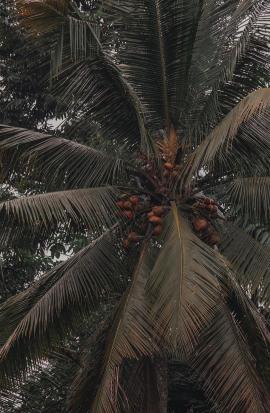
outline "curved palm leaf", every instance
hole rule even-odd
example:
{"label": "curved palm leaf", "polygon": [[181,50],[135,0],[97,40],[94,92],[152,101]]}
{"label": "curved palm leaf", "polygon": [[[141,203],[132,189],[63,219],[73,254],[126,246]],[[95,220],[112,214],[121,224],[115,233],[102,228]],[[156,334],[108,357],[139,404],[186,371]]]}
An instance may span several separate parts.
{"label": "curved palm leaf", "polygon": [[20,236],[24,228],[28,229],[33,233],[41,232],[44,234],[50,232],[61,224],[69,225],[71,222],[79,226],[82,225],[94,232],[99,232],[113,225],[119,217],[117,217],[118,211],[116,205],[117,193],[117,189],[112,187],[99,187],[101,188],[79,189],[65,191],[48,193],[26,197],[0,203],[0,217],[1,221],[0,230],[0,238],[3,244],[8,243],[16,237],[18,232]]}
{"label": "curved palm leaf", "polygon": [[[191,136],[187,136],[185,140],[192,139],[193,145],[204,132],[203,118],[207,113],[208,121],[212,118],[218,103],[217,96],[217,82],[220,87],[220,83],[226,80],[229,70],[222,70],[226,65],[230,66],[231,59],[223,59],[225,53],[229,54],[228,39],[231,40],[232,28],[236,29],[237,25],[236,13],[238,1],[227,2],[226,4],[221,4],[215,0],[205,3],[201,8],[197,25],[194,31],[194,45],[188,44],[192,51],[190,54],[190,65],[188,74],[189,88],[186,98],[189,112],[189,118],[188,125],[191,129]],[[224,14],[231,17],[226,21],[224,19]],[[221,24],[224,28],[220,34],[220,28]],[[208,89],[208,93],[204,92]],[[198,129],[198,137],[196,131]],[[243,17],[240,12],[240,16]]]}
{"label": "curved palm leaf", "polygon": [[[180,117],[184,117],[187,112],[187,97],[188,91],[195,85],[190,79],[190,72],[194,55],[196,52],[196,39],[198,33],[203,11],[202,3],[196,0],[184,0],[180,3],[174,0],[170,2],[170,10],[167,6],[168,2],[161,2],[163,10],[162,17],[164,41],[165,45],[166,67],[168,83],[168,92],[171,116],[174,126],[178,125]],[[204,31],[204,39],[206,36],[206,31]]]}
{"label": "curved palm leaf", "polygon": [[226,413],[231,413],[235,412],[244,413],[266,413],[269,409],[270,401],[264,388],[263,384],[257,374],[254,360],[251,355],[245,338],[242,331],[233,314],[229,312],[225,305],[221,306],[217,311],[210,325],[206,330],[202,338],[193,363],[195,370],[199,373],[204,384],[204,388],[207,394],[213,401],[217,403],[219,411]]}
{"label": "curved palm leaf", "polygon": [[[123,20],[121,33],[126,39],[126,44],[122,52],[122,69],[134,89],[138,95],[147,113],[147,117],[151,123],[151,127],[155,126],[157,129],[165,126],[169,129],[171,120],[169,107],[168,84],[166,62],[166,49],[164,35],[166,20],[164,17],[165,9],[165,5],[163,1],[155,1],[140,0],[136,5],[136,9],[128,16]],[[132,9],[134,3],[130,0],[121,3],[124,7],[128,6]]]}
{"label": "curved palm leaf", "polygon": [[[269,31],[270,26],[266,24],[264,17],[270,7],[267,1],[249,0],[240,4],[236,1],[218,5],[215,1],[208,3],[205,7],[200,23],[201,25],[198,38],[199,41],[197,45],[198,51],[194,53],[194,65],[198,65],[198,58],[201,62],[202,68],[199,74],[195,67],[192,79],[199,88],[199,92],[191,97],[191,118],[194,123],[191,134],[198,135],[198,139],[203,138],[211,125],[215,125],[220,117],[221,113],[227,113],[229,108],[233,108],[237,102],[257,87],[257,81],[252,82],[249,72],[249,84],[245,80],[246,74],[239,70],[242,62],[248,57],[252,63],[255,59],[266,64],[267,60],[261,40],[260,31],[262,27]],[[228,90],[236,75],[242,79],[242,88],[239,84]],[[205,38],[206,24],[208,24],[209,38]],[[211,50],[207,60],[204,56],[205,51]],[[231,16],[225,22],[224,15]],[[224,98],[226,98],[226,106],[224,109]],[[220,30],[221,24],[223,28],[221,35]],[[207,88],[208,93],[204,93]]]}
{"label": "curved palm leaf", "polygon": [[[94,59],[86,59],[76,64],[68,65],[60,77],[54,81],[53,92],[68,106],[72,116],[74,117],[74,113],[80,114],[84,122],[99,125],[100,133],[111,142],[115,140],[119,143],[123,143],[132,151],[141,146],[142,150],[153,152],[153,145],[150,134],[146,130],[143,110],[139,101],[135,93],[120,71],[109,58],[108,56],[103,54]],[[70,102],[70,96],[74,97]]]}
{"label": "curved palm leaf", "polygon": [[237,217],[243,219],[248,219],[248,222],[263,223],[269,222],[270,214],[269,206],[270,202],[270,177],[255,176],[253,177],[239,177],[232,182],[228,188],[229,198],[236,211]]}
{"label": "curved palm leaf", "polygon": [[[56,76],[61,68],[64,58],[68,58],[77,61],[89,56],[94,57],[99,53],[100,46],[98,25],[94,13],[90,14],[86,20],[73,0],[36,0],[29,2],[28,1],[16,0],[18,12],[21,17],[20,22],[33,36],[40,35],[44,37],[48,34],[54,35],[53,40],[48,38],[48,44],[51,48],[53,68],[53,74]],[[66,48],[66,42],[68,42],[68,48]]]}
{"label": "curved palm leaf", "polygon": [[121,270],[121,260],[116,251],[117,248],[112,240],[110,231],[108,231],[69,260],[57,266],[26,290],[10,299],[0,307],[1,342],[2,346],[0,353],[0,376],[2,380],[23,376],[29,367],[35,365],[36,361],[42,357],[49,346],[68,328],[72,319],[94,308],[99,299],[110,290],[114,290],[117,284],[116,272]]}
{"label": "curved palm leaf", "polygon": [[99,380],[100,371],[102,368],[103,357],[106,346],[106,342],[109,330],[111,326],[111,320],[106,318],[100,325],[94,336],[91,336],[87,341],[84,350],[81,355],[80,360],[80,368],[77,370],[68,395],[68,402],[67,411],[70,413],[84,413],[89,411],[91,401],[97,391]]}
{"label": "curved palm leaf", "polygon": [[[97,390],[100,371],[102,368],[102,358],[105,347],[107,337],[110,324],[107,319],[100,327],[94,337],[87,341],[85,348],[80,360],[80,366],[71,387],[70,393],[68,397],[68,406],[67,411],[70,413],[81,413],[90,412],[90,402]],[[132,361],[131,366],[125,366],[125,381],[121,380],[120,389],[127,397],[123,401],[124,409],[130,411],[134,411],[142,413],[159,413],[159,396],[158,392],[156,372],[154,364],[152,360],[148,358],[143,358],[136,362]]]}
{"label": "curved palm leaf", "polygon": [[[230,303],[229,302],[231,310],[236,316],[240,323],[244,325],[247,329],[252,329],[253,331],[251,338],[252,342],[256,341],[257,337],[262,340],[268,347],[270,343],[270,337],[269,326],[266,320],[252,301],[247,295],[243,288],[238,284],[236,277],[230,274],[228,280],[228,289],[229,287],[232,299]],[[236,303],[233,301],[236,300]]]}
{"label": "curved palm leaf", "polygon": [[77,367],[76,356],[78,355],[76,351],[72,351],[68,348],[62,348],[56,352],[48,354],[48,360],[40,362],[35,368],[33,374],[28,374],[23,383],[16,383],[12,388],[0,390],[1,407],[5,412],[14,411],[14,406],[18,406],[21,410],[25,410],[29,413],[37,413],[37,406],[41,406],[40,398],[42,394],[42,409],[50,411],[60,408],[61,403],[61,399],[65,394],[70,381],[70,376],[74,375]]}
{"label": "curved palm leaf", "polygon": [[177,127],[179,119],[179,113],[185,105],[184,97],[186,89],[188,68],[192,52],[192,44],[196,31],[193,26],[198,24],[202,7],[201,3],[196,0],[179,2],[175,0],[156,0],[152,1],[142,0],[136,3],[136,7],[134,10],[134,2],[127,0],[116,3],[106,2],[108,11],[123,11],[127,8],[131,13],[124,14],[120,27],[120,38],[125,38],[125,45],[119,52],[119,57],[121,61],[121,70],[135,89],[143,105],[150,128],[156,130],[161,128],[169,130],[172,122]]}
{"label": "curved palm leaf", "polygon": [[[56,76],[54,80],[56,93],[67,105],[71,109],[77,113],[84,112],[84,117],[92,122],[97,122],[100,126],[103,134],[111,140],[116,139],[129,144],[131,149],[139,144],[144,150],[153,151],[153,145],[150,136],[146,129],[143,109],[137,96],[131,86],[123,76],[114,61],[111,50],[113,39],[106,40],[106,31],[111,23],[106,14],[102,15],[102,22],[100,12],[87,14],[81,12],[74,1],[70,0],[62,2],[47,0],[37,0],[29,3],[19,2],[23,24],[30,32],[40,34],[48,39],[48,46],[52,54],[52,74]],[[52,42],[52,35],[57,32],[57,41]],[[60,81],[57,80],[60,74]]]}
{"label": "curved palm leaf", "polygon": [[91,148],[75,142],[41,133],[19,128],[8,127],[4,125],[0,127],[0,151],[8,154],[8,160],[2,161],[2,166],[6,172],[6,176],[12,176],[13,173],[21,170],[30,176],[45,180],[46,188],[54,185],[60,188],[71,188],[93,186],[114,182],[119,182],[125,178],[125,170],[127,165],[124,161],[117,159]]}
{"label": "curved palm leaf", "polygon": [[253,117],[262,114],[270,105],[270,88],[262,88],[250,94],[246,97],[233,109],[229,113],[214,129],[203,141],[194,152],[183,174],[188,176],[189,182],[194,176],[203,166],[210,165],[214,162],[218,162],[219,166],[225,165],[229,162],[231,166],[237,159],[241,161],[242,147],[246,144],[252,142],[254,150],[257,150],[263,158],[269,157],[269,146],[266,139],[266,136],[254,137],[250,134],[246,133],[241,134],[240,148],[236,146],[237,136],[240,127]]}
{"label": "curved palm leaf", "polygon": [[150,310],[145,295],[145,287],[148,275],[151,269],[151,259],[148,242],[146,242],[142,250],[130,285],[121,300],[110,331],[106,345],[106,350],[100,375],[100,384],[96,395],[91,405],[90,411],[100,412],[115,412],[121,401],[122,396],[119,387],[119,369],[124,359],[138,359],[144,356],[151,356],[157,352],[157,346],[150,316]]}
{"label": "curved palm leaf", "polygon": [[227,303],[231,310],[237,317],[240,323],[246,323],[250,329],[251,327],[255,333],[252,338],[255,340],[255,335],[259,337],[268,345],[270,344],[270,335],[268,323],[264,317],[260,312],[239,282],[239,275],[235,273],[232,264],[222,255],[220,255],[220,259],[224,262],[224,266],[227,267],[226,280],[224,278],[223,282],[225,285],[228,292],[229,296]]}
{"label": "curved palm leaf", "polygon": [[261,301],[266,305],[269,303],[269,294],[270,282],[269,278],[270,264],[270,257],[269,248],[261,244],[240,228],[235,225],[229,225],[227,222],[226,227],[221,227],[222,234],[221,245],[220,249],[222,253],[228,260],[237,278],[237,281],[246,289],[248,290],[253,294],[256,290],[259,295]]}
{"label": "curved palm leaf", "polygon": [[154,307],[153,311],[157,319],[158,329],[166,341],[166,345],[170,350],[185,356],[193,350],[200,332],[205,323],[209,321],[221,295],[220,278],[224,272],[224,267],[213,250],[199,240],[194,234],[183,216],[178,211],[174,204],[168,220],[167,232],[164,238],[164,243],[149,279],[147,286],[148,291],[152,298]]}

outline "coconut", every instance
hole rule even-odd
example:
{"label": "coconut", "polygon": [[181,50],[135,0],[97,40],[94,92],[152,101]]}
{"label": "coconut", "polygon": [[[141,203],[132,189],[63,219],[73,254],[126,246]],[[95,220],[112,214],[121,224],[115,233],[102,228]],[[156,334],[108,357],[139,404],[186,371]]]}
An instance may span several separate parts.
{"label": "coconut", "polygon": [[213,233],[209,235],[208,239],[208,243],[213,246],[214,245],[219,245],[221,241],[219,234],[215,232],[213,232]]}
{"label": "coconut", "polygon": [[150,222],[157,225],[160,224],[162,224],[162,219],[158,216],[154,215],[149,218],[149,222]]}
{"label": "coconut", "polygon": [[124,201],[123,200],[119,200],[118,202],[117,200],[117,206],[121,209],[125,208],[124,207]]}
{"label": "coconut", "polygon": [[207,204],[207,209],[212,213],[217,213],[218,209],[218,208],[217,206],[213,204],[209,204],[208,206]]}
{"label": "coconut", "polygon": [[157,216],[162,216],[164,213],[164,207],[162,206],[154,206],[152,209],[153,214]]}
{"label": "coconut", "polygon": [[199,232],[204,231],[208,228],[209,224],[209,223],[205,218],[201,217],[198,217],[193,220],[193,226],[195,230]]}
{"label": "coconut", "polygon": [[162,235],[161,234],[163,229],[162,225],[159,225],[155,226],[155,227],[153,231],[153,235],[156,236]]}
{"label": "coconut", "polygon": [[131,204],[135,206],[139,204],[140,200],[138,196],[134,195],[129,198],[129,199],[131,203]]}
{"label": "coconut", "polygon": [[129,201],[125,201],[123,205],[125,209],[131,209],[132,207],[132,203]]}
{"label": "coconut", "polygon": [[124,213],[123,214],[127,219],[132,220],[134,215],[132,211],[126,210],[122,212]]}

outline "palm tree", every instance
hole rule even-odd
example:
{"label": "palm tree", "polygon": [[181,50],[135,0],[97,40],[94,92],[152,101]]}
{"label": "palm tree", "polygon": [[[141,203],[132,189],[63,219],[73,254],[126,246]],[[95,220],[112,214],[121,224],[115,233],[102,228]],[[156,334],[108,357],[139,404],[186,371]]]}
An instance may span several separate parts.
{"label": "palm tree", "polygon": [[113,310],[92,340],[96,343],[94,352],[84,351],[71,388],[67,408],[69,412],[152,412],[181,411],[177,387],[185,380],[200,383],[205,398],[216,412],[262,413],[270,411],[270,401],[263,367],[269,363],[268,349],[270,338],[268,326],[262,315],[269,307],[269,191],[270,187],[269,164],[270,147],[268,137],[270,89],[264,87],[269,65],[269,1],[173,0],[106,0],[89,2],[88,12],[82,12],[79,2],[68,0],[17,1],[20,22],[32,38],[33,48],[40,48],[41,53],[51,52],[51,79],[56,95],[68,105],[71,114],[109,140],[119,153],[102,152],[74,141],[3,125],[0,131],[0,145],[3,181],[8,181],[17,174],[41,183],[48,192],[1,203],[1,242],[10,245],[26,233],[44,237],[60,228],[72,234],[76,229],[87,230],[89,244],[74,256],[37,279],[28,289],[8,300],[0,309],[0,381],[3,388],[24,380],[29,373],[77,322],[85,318],[107,299],[114,303]]}

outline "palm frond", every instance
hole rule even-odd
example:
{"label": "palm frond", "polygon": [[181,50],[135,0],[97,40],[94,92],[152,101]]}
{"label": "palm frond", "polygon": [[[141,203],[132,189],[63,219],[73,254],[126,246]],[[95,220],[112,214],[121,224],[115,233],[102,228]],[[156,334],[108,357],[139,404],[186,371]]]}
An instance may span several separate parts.
{"label": "palm frond", "polygon": [[160,398],[158,380],[162,379],[158,376],[158,372],[156,367],[157,361],[149,358],[143,358],[137,362],[132,364],[127,370],[124,379],[126,380],[123,384],[125,393],[127,397],[126,409],[139,413],[161,413],[162,411],[160,407]]}
{"label": "palm frond", "polygon": [[109,317],[101,323],[94,335],[90,337],[86,342],[80,358],[80,366],[75,375],[68,396],[68,402],[67,411],[70,413],[82,413],[89,412],[90,410],[91,401],[96,393],[98,388],[100,371],[102,369],[103,355],[105,350],[108,333],[111,326],[111,321]]}
{"label": "palm frond", "polygon": [[89,14],[81,12],[74,1],[70,0],[65,2],[35,0],[29,3],[22,2],[21,7],[22,23],[33,36],[35,42],[37,32],[48,43],[47,47],[51,52],[51,69],[54,82],[54,91],[73,113],[84,113],[84,117],[99,124],[104,135],[111,139],[129,143],[130,147],[140,144],[145,151],[153,151],[153,146],[150,136],[145,127],[145,121],[142,106],[134,90],[124,77],[115,63],[111,48],[118,47],[115,41],[117,31],[112,28],[110,18],[102,12]]}
{"label": "palm frond", "polygon": [[[164,17],[165,10],[163,1],[155,1],[151,2],[144,0],[140,0],[130,14],[123,19],[121,27],[121,35],[125,41],[124,49],[120,51],[121,69],[136,92],[146,112],[146,116],[151,127],[157,129],[166,127],[170,127],[170,121],[167,70],[165,43],[164,42],[164,25],[166,25],[166,21]],[[125,6],[134,7],[134,3],[130,0],[127,2],[122,2]]]}
{"label": "palm frond", "polygon": [[248,291],[252,294],[256,291],[258,292],[261,302],[267,305],[269,302],[269,294],[270,282],[269,278],[270,272],[270,259],[269,248],[261,244],[253,238],[246,232],[235,225],[227,224],[221,227],[221,231],[222,235],[220,251],[228,260],[234,272],[237,277],[237,281]]}
{"label": "palm frond", "polygon": [[153,301],[153,306],[158,325],[158,331],[165,340],[166,346],[171,350],[182,355],[186,355],[194,349],[199,334],[205,322],[210,320],[221,293],[219,279],[225,271],[223,265],[213,251],[196,237],[184,217],[178,211],[174,204],[168,220],[168,227],[164,238],[164,242],[148,282],[147,289]]}
{"label": "palm frond", "polygon": [[270,202],[270,177],[255,176],[253,177],[240,177],[234,180],[230,185],[228,189],[229,197],[238,218],[248,222],[259,223],[265,223],[269,222],[270,214],[269,206]]}
{"label": "palm frond", "polygon": [[54,186],[61,188],[74,188],[81,187],[98,186],[102,184],[120,182],[125,179],[125,170],[127,165],[124,161],[117,159],[91,148],[75,142],[41,133],[19,128],[15,128],[4,125],[0,127],[0,152],[5,153],[5,157],[2,157],[2,168],[6,178],[11,177],[17,172],[22,172],[34,178],[43,180],[47,188]]}
{"label": "palm frond", "polygon": [[117,279],[114,275],[121,271],[121,257],[116,251],[117,247],[111,237],[112,232],[108,231],[69,260],[57,266],[26,290],[11,298],[1,306],[0,311],[1,341],[2,347],[0,351],[0,380],[19,378],[23,378],[27,370],[33,366],[44,355],[46,351],[62,334],[70,329],[72,320],[79,314],[81,316],[95,307],[97,302],[109,291],[116,291]]}
{"label": "palm frond", "polygon": [[[214,162],[218,163],[220,168],[225,165],[229,165],[233,166],[236,161],[243,160],[243,155],[242,148],[245,144],[249,145],[252,141],[254,150],[259,152],[262,157],[268,157],[269,153],[269,146],[264,135],[253,137],[250,133],[246,133],[242,131],[241,138],[237,137],[240,127],[246,123],[255,116],[262,114],[270,105],[270,88],[262,88],[253,92],[246,97],[233,109],[229,113],[213,130],[196,149],[187,166],[184,175],[187,174],[190,181],[194,176],[202,167],[211,166]],[[249,128],[252,126],[249,123]]]}
{"label": "palm frond", "polygon": [[0,230],[0,239],[2,244],[8,244],[26,229],[32,233],[36,233],[40,232],[43,234],[49,233],[58,228],[60,224],[68,226],[72,224],[85,227],[93,232],[97,232],[104,231],[104,228],[110,228],[119,219],[116,204],[118,189],[111,187],[98,187],[100,188],[77,189],[66,191],[48,193],[20,198],[6,202],[0,203],[0,217],[1,221]]}
{"label": "palm frond", "polygon": [[14,387],[7,389],[0,389],[0,409],[6,413],[14,411],[14,405],[21,411],[25,410],[29,413],[37,413],[37,405],[41,410],[48,411],[61,409],[66,394],[72,377],[75,373],[77,364],[76,359],[77,352],[66,348],[60,351],[49,354],[47,361],[42,361],[35,367],[34,371],[27,375],[23,383],[16,383]]}
{"label": "palm frond", "polygon": [[267,345],[270,345],[270,337],[269,326],[265,318],[260,312],[259,308],[255,305],[250,297],[250,291],[245,290],[245,289],[239,282],[239,274],[236,274],[232,265],[223,254],[219,258],[224,262],[224,266],[227,267],[226,277],[223,281],[225,285],[226,290],[228,293],[227,302],[228,306],[241,324],[245,324],[246,328],[254,330],[251,339],[254,340],[258,337]]}
{"label": "palm frond", "polygon": [[129,6],[130,14],[124,17],[120,26],[120,38],[125,39],[123,47],[119,51],[119,57],[121,64],[121,69],[137,93],[143,105],[146,114],[146,118],[152,130],[163,129],[169,130],[172,122],[177,128],[179,108],[183,103],[181,94],[186,78],[186,74],[190,51],[188,47],[192,42],[194,34],[192,25],[198,20],[201,3],[196,0],[180,2],[173,0],[157,0],[152,2],[147,0],[141,0],[136,3],[136,8],[132,10],[133,1],[123,1],[119,3],[124,7]]}
{"label": "palm frond", "polygon": [[191,366],[177,360],[171,360],[169,363],[168,375],[169,373],[169,400],[168,413],[180,413],[183,409],[187,412],[191,410],[195,413],[217,413],[206,396],[202,388],[202,383]]}
{"label": "palm frond", "polygon": [[[210,93],[205,93],[206,90],[212,90],[213,86],[213,72],[220,65],[221,57],[221,52],[227,44],[227,40],[231,35],[231,30],[229,30],[229,23],[237,7],[237,1],[228,2],[225,4],[214,0],[202,3],[200,1],[194,2],[183,1],[179,9],[179,13],[183,18],[182,24],[177,28],[177,32],[182,33],[181,40],[175,48],[177,50],[181,64],[178,63],[179,80],[179,87],[182,83],[182,87],[177,90],[182,99],[178,96],[179,104],[178,111],[180,115],[180,121],[186,124],[187,131],[187,136],[183,136],[184,141],[188,139],[190,129],[193,131],[192,142],[196,141],[194,132],[196,123],[200,116],[201,107]],[[221,34],[220,31],[221,25],[223,29]]]}
{"label": "palm frond", "polygon": [[99,35],[101,27],[95,18],[94,14],[88,16],[81,13],[75,2],[71,0],[62,0],[58,1],[54,0],[35,0],[30,2],[18,0],[17,5],[18,12],[21,18],[20,23],[33,37],[51,35],[48,39],[48,45],[51,50],[52,70],[52,75],[57,76],[63,64],[63,60],[69,59],[75,61],[84,59],[88,56],[92,58],[97,57],[100,47]]}
{"label": "palm frond", "polygon": [[259,311],[259,310],[248,295],[244,290],[239,284],[236,277],[231,270],[229,271],[227,280],[228,286],[230,293],[230,298],[228,304],[231,310],[235,315],[238,320],[244,328],[244,331],[252,330],[252,334],[248,338],[253,342],[257,340],[257,339],[262,340],[268,347],[270,344],[270,338],[269,325],[263,315]]}
{"label": "palm frond", "polygon": [[269,397],[256,371],[255,362],[251,355],[245,338],[242,331],[233,314],[229,312],[225,305],[221,305],[209,326],[202,337],[200,346],[198,347],[193,365],[200,376],[202,380],[204,388],[209,398],[216,403],[220,412],[229,413],[237,412],[242,413],[266,413],[269,409]]}
{"label": "palm frond", "polygon": [[[204,5],[199,0],[184,0],[180,2],[174,0],[169,2],[164,2],[164,21],[166,21],[165,28],[166,51],[168,80],[168,87],[170,102],[170,108],[174,125],[177,125],[183,121],[187,112],[187,95],[195,81],[190,79],[190,71],[195,52],[195,41],[202,16]],[[203,35],[206,36],[206,31]],[[197,61],[196,66],[199,66]]]}
{"label": "palm frond", "polygon": [[[258,83],[257,77],[253,82],[253,73],[256,69],[252,69],[251,64],[255,61],[267,63],[267,57],[260,33],[262,26],[268,31],[270,26],[266,29],[265,16],[269,11],[269,5],[267,1],[258,1],[248,0],[240,4],[236,1],[218,5],[215,1],[206,4],[200,23],[197,39],[197,43],[194,47],[194,65],[198,65],[199,59],[199,69],[193,68],[192,84],[193,96],[191,94],[190,105],[191,109],[190,116],[192,134],[199,140],[204,136],[211,125],[216,125],[217,121],[248,93],[254,90]],[[250,73],[246,82],[246,73],[239,68],[248,58],[250,62]],[[234,76],[239,76],[235,85]],[[221,25],[223,27],[222,34],[219,33]],[[205,52],[209,51],[209,55],[205,56]],[[209,38],[205,35],[209,31]],[[228,87],[233,83],[233,88]],[[226,98],[226,108],[224,103]]]}
{"label": "palm frond", "polygon": [[138,263],[133,275],[131,283],[121,300],[111,328],[107,342],[103,365],[101,372],[99,388],[91,406],[91,411],[102,412],[114,412],[124,396],[120,394],[119,381],[120,367],[124,359],[138,359],[144,356],[151,356],[157,352],[157,347],[148,305],[145,295],[145,286],[148,275],[151,269],[151,257],[147,241],[142,249]]}
{"label": "palm frond", "polygon": [[170,122],[169,104],[168,87],[168,83],[166,65],[166,53],[164,41],[164,29],[163,27],[164,23],[163,16],[162,2],[158,0],[154,0],[153,5],[151,11],[149,5],[149,12],[151,16],[155,21],[155,29],[156,33],[155,34],[157,45],[157,54],[159,58],[160,72],[162,91],[163,116],[167,130],[170,128]]}
{"label": "palm frond", "polygon": [[[149,133],[146,128],[146,121],[144,118],[144,113],[139,100],[135,93],[120,71],[110,59],[107,55],[103,54],[94,60],[86,59],[76,64],[66,65],[60,77],[54,81],[53,88],[53,93],[63,102],[69,107],[70,115],[74,117],[74,113],[81,117],[82,121],[98,125],[100,133],[111,142],[116,141],[125,145],[132,151],[141,147],[144,151],[153,152],[153,144]],[[67,118],[66,123],[70,120]]]}

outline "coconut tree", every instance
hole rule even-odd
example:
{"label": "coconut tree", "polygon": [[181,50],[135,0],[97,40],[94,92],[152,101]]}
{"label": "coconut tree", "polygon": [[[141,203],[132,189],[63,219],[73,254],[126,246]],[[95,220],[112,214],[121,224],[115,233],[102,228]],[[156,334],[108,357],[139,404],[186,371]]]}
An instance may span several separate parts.
{"label": "coconut tree", "polygon": [[19,18],[28,36],[32,36],[33,47],[51,53],[51,81],[54,93],[68,105],[71,113],[79,122],[89,124],[119,151],[102,152],[74,141],[9,126],[0,126],[0,145],[3,182],[18,174],[43,184],[46,192],[0,204],[1,242],[10,245],[26,233],[44,237],[60,228],[70,234],[79,229],[87,231],[89,244],[73,257],[41,276],[27,289],[7,301],[0,307],[0,381],[3,388],[23,380],[60,340],[109,297],[114,309],[91,339],[96,345],[84,351],[70,390],[67,412],[152,412],[181,411],[179,392],[183,387],[183,380],[197,383],[215,412],[267,413],[270,409],[270,402],[264,368],[269,362],[268,350],[270,335],[262,313],[269,308],[269,162],[270,146],[268,140],[270,89],[264,87],[269,61],[269,1],[173,0],[109,0],[89,2],[88,12],[83,12],[78,2],[67,0],[17,1]]}

